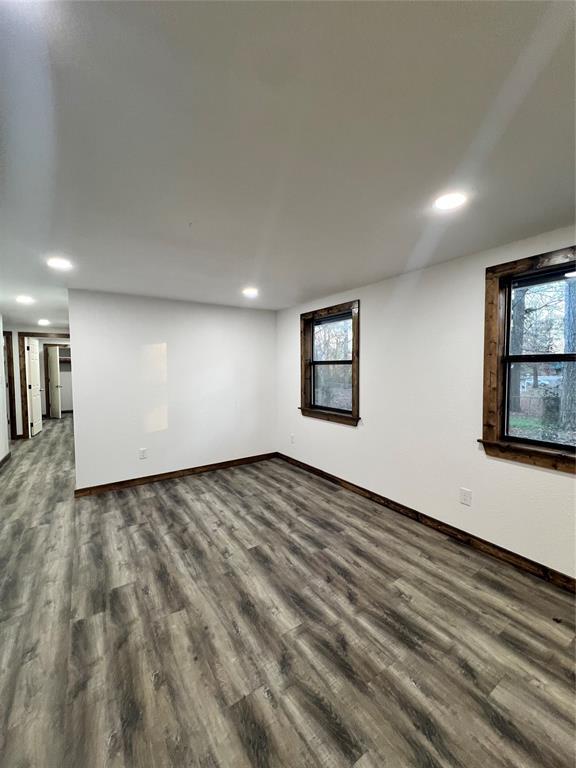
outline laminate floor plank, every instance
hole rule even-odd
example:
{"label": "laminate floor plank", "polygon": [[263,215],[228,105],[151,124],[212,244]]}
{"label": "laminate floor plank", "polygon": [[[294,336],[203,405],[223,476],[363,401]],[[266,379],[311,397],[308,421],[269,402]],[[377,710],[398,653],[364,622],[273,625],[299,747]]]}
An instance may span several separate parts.
{"label": "laminate floor plank", "polygon": [[464,546],[435,531],[279,459],[74,499],[73,421],[68,417],[47,421],[38,437],[13,443],[13,457],[0,471],[0,767],[5,768],[573,768],[576,757],[575,665],[576,633],[573,596]]}

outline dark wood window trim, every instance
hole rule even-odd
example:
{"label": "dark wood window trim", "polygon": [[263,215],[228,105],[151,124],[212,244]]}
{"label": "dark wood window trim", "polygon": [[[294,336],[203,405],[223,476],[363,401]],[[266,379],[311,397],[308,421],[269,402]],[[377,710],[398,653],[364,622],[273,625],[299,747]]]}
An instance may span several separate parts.
{"label": "dark wood window trim", "polygon": [[[302,415],[319,419],[356,426],[360,418],[359,413],[359,301],[357,300],[301,314],[301,405],[300,410]],[[352,319],[352,356],[351,360],[352,372],[352,411],[342,411],[316,407],[313,402],[313,366],[312,362],[313,350],[313,334],[314,324],[319,320],[336,317],[350,315]]]}
{"label": "dark wood window trim", "polygon": [[[515,438],[506,437],[505,421],[506,401],[506,356],[508,313],[508,304],[512,280],[521,276],[544,274],[556,267],[574,263],[576,258],[576,247],[570,247],[488,268],[486,274],[483,416],[483,435],[480,441],[488,455],[570,473],[576,472],[576,456],[571,448],[546,446]],[[576,359],[574,355],[569,354],[558,356],[567,359]]]}

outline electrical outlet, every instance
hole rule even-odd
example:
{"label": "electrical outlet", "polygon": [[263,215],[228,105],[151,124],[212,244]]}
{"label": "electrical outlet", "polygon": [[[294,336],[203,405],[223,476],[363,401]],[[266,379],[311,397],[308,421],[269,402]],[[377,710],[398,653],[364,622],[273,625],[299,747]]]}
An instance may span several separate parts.
{"label": "electrical outlet", "polygon": [[466,506],[472,506],[472,490],[464,488],[460,488],[460,493],[459,497],[460,503]]}
{"label": "electrical outlet", "polygon": [[140,460],[147,459],[147,448],[140,448],[138,451],[138,457]]}
{"label": "electrical outlet", "polygon": [[295,436],[292,432],[290,435],[290,444],[295,444]]}

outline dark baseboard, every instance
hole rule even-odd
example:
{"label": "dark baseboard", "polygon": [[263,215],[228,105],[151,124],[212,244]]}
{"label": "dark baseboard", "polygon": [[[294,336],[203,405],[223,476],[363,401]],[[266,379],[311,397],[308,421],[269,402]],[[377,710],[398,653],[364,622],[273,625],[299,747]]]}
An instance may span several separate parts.
{"label": "dark baseboard", "polygon": [[11,456],[11,452],[8,452],[0,461],[0,469],[10,460]]}
{"label": "dark baseboard", "polygon": [[136,478],[94,486],[76,489],[74,492],[74,497],[82,497],[112,491],[120,490],[135,486],[167,480],[180,478],[185,476],[198,474],[267,460],[278,457],[278,453],[272,452],[205,465]]}
{"label": "dark baseboard", "polygon": [[[281,453],[272,452],[252,456],[137,478],[78,489],[74,493],[75,497],[83,497],[160,481],[172,479],[278,458],[360,495],[438,531],[465,545],[469,546],[514,567],[523,572],[529,573],[567,591],[576,592],[576,579],[487,541],[372,491],[345,480],[306,463]],[[10,457],[9,453],[0,463],[0,468]]]}
{"label": "dark baseboard", "polygon": [[576,580],[569,576],[464,531],[376,493],[286,455],[278,453],[278,458],[314,474],[397,512],[413,519],[481,552],[549,582],[555,586],[571,592],[576,592]]}

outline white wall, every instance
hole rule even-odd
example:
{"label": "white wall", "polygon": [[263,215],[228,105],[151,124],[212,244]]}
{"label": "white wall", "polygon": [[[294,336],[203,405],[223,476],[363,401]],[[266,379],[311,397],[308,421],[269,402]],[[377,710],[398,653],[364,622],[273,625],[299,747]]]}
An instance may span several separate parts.
{"label": "white wall", "polygon": [[[0,361],[0,461],[8,454],[10,450],[7,420],[7,392],[5,376],[4,359],[4,343],[1,340],[0,347],[1,356]],[[3,340],[3,328],[2,317],[0,314],[0,339]]]}
{"label": "white wall", "polygon": [[[76,482],[78,488],[275,451],[275,313],[112,294],[71,290],[69,296],[71,343],[73,351]],[[140,461],[137,454],[139,448],[148,448],[148,459]]]}
{"label": "white wall", "polygon": [[[482,436],[483,333],[484,329],[484,267],[575,244],[573,227],[555,232],[381,282],[280,312],[277,319],[277,353],[278,413],[276,449],[280,451],[567,574],[575,574],[575,489],[574,476],[488,457],[476,440]],[[357,428],[304,417],[300,414],[300,361],[299,316],[301,312],[360,298],[360,422]],[[473,489],[473,507],[459,505],[459,487]]]}

